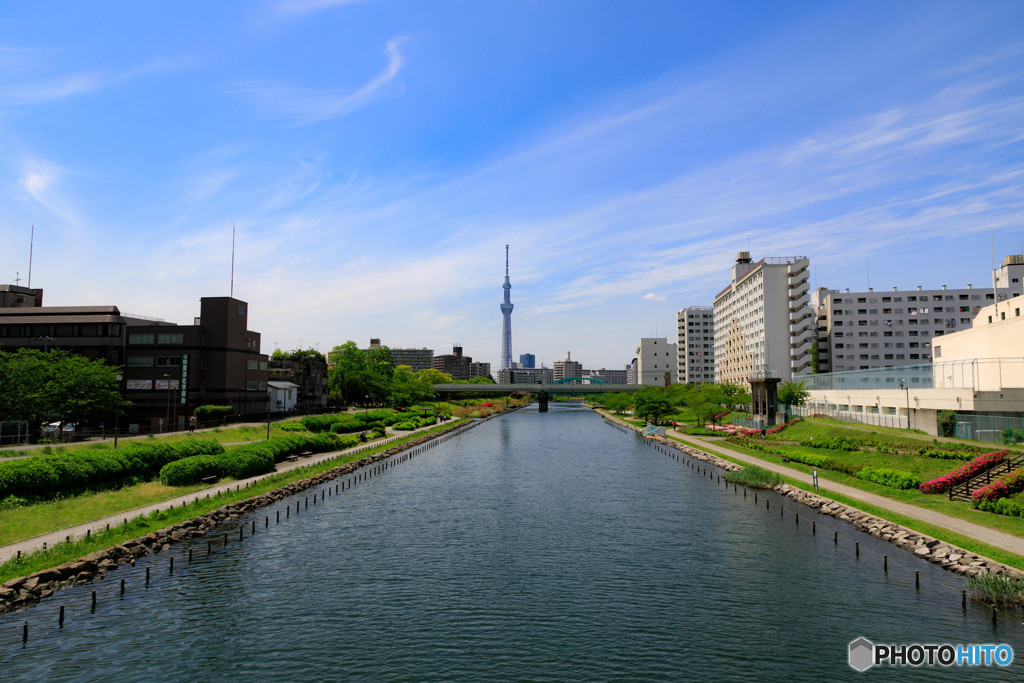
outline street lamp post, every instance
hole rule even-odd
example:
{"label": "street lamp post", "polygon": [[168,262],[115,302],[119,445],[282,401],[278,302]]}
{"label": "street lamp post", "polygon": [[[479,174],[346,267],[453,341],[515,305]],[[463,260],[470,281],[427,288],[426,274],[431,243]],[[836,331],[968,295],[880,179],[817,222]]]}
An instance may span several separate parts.
{"label": "street lamp post", "polygon": [[45,336],[36,337],[38,341],[43,341],[44,345],[44,353],[48,353],[48,347],[50,342],[52,342],[52,337],[47,335]]}
{"label": "street lamp post", "polygon": [[909,387],[906,383],[904,379],[900,379],[899,384],[901,389],[906,391],[907,420],[908,431],[911,429],[910,424],[910,416],[909,393]]}
{"label": "street lamp post", "polygon": [[369,398],[368,394],[364,396],[364,415],[368,415],[368,404]]}
{"label": "street lamp post", "polygon": [[115,434],[114,449],[117,449],[118,445],[119,427],[119,416],[121,407],[122,397],[121,383],[124,375],[117,374],[115,378],[118,386],[118,400],[115,415]]}

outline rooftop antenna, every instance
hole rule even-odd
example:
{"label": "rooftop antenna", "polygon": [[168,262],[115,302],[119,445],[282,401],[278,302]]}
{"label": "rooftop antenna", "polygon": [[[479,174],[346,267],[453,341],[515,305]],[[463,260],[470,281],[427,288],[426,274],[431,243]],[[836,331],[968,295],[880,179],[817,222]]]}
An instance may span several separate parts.
{"label": "rooftop antenna", "polygon": [[30,243],[30,254],[28,276],[28,282],[27,284],[28,288],[31,288],[31,276],[33,255],[34,235],[34,224],[31,228]]}
{"label": "rooftop antenna", "polygon": [[999,302],[996,283],[997,283],[997,276],[995,255],[994,246],[994,227],[991,230],[991,244],[992,272],[993,294],[993,299],[995,303],[994,313],[995,313],[994,319],[998,319],[998,302]]}
{"label": "rooftop antenna", "polygon": [[233,284],[234,272],[235,250],[235,226],[233,226],[232,231],[232,248],[231,271],[230,297],[233,298]]}

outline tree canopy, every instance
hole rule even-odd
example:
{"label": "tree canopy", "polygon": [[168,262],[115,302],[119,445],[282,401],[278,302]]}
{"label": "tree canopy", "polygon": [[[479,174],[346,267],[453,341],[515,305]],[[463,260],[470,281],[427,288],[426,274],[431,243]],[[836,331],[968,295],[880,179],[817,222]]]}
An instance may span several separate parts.
{"label": "tree canopy", "polygon": [[37,349],[23,348],[13,352],[0,352],[0,421],[27,421],[33,434],[37,435],[43,424],[53,422],[82,424],[104,415],[113,415],[123,405],[117,381],[118,368],[107,365],[104,360],[94,360],[58,349],[43,351]]}

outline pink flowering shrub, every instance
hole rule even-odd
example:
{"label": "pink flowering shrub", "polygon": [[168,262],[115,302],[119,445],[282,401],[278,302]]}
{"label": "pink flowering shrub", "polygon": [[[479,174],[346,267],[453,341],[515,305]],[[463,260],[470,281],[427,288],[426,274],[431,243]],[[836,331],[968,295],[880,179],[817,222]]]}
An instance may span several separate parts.
{"label": "pink flowering shrub", "polygon": [[976,490],[972,495],[972,500],[976,503],[983,500],[992,501],[1007,497],[1013,494],[1024,490],[1024,469],[1019,469],[1005,475],[999,479],[987,485]]}
{"label": "pink flowering shrub", "polygon": [[953,471],[936,479],[921,484],[919,488],[924,494],[938,494],[947,492],[953,487],[968,480],[1002,461],[1006,458],[1006,451],[997,451],[979,456]]}

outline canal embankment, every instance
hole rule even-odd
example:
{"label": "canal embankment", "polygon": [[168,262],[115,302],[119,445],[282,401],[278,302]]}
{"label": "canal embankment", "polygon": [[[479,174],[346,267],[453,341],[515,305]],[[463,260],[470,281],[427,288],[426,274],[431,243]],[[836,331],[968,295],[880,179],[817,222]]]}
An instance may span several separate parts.
{"label": "canal embankment", "polygon": [[[897,523],[849,504],[785,482],[776,488],[778,492],[801,504],[848,524],[861,531],[910,551],[916,556],[957,574],[969,577],[990,573],[1017,579],[1024,578],[1024,571],[965,548],[953,542],[921,532],[908,525]],[[818,483],[846,500],[857,501],[877,509],[892,512],[905,519],[911,519],[1013,554],[1024,556],[1024,539],[990,528],[866,492],[820,477]],[[669,437],[650,437],[655,441],[686,454],[690,457],[726,471],[742,468],[742,462],[775,472],[791,480],[813,485],[813,475],[724,448],[699,437],[677,434],[677,438],[685,438],[692,446]],[[602,411],[598,411],[606,420],[638,433],[639,428]]]}
{"label": "canal embankment", "polygon": [[[338,493],[463,432],[499,415],[459,422],[413,438],[394,438],[338,452],[324,454],[288,465],[287,469],[216,487],[200,496],[194,494],[115,516],[113,531],[117,532],[118,520],[127,529],[131,521],[146,516],[177,515],[178,521],[141,536],[125,540],[86,554],[74,561],[65,562],[5,581],[0,587],[0,613],[25,608],[65,587],[88,583],[105,573],[125,564],[133,564],[139,557],[171,549],[171,545],[180,541],[201,536],[242,516],[333,480],[352,475],[347,481],[336,484],[333,493]],[[296,470],[308,471],[353,454],[377,450],[374,453],[255,495],[244,496],[248,492],[284,473]],[[85,526],[84,537],[89,538],[92,526],[97,528],[96,539],[111,531],[110,521],[99,520]],[[76,540],[70,528],[49,534],[56,541],[71,544]],[[232,494],[246,497],[210,509],[220,498]],[[4,547],[7,558],[20,557],[18,543]],[[55,549],[38,537],[22,543],[42,544],[40,550]],[[194,516],[188,513],[199,506],[207,510]],[[322,498],[332,493],[329,488],[321,491]],[[238,530],[239,541],[244,537],[245,529]],[[256,524],[252,522],[252,533],[256,533]],[[309,505],[308,495],[305,500],[306,510]]]}

